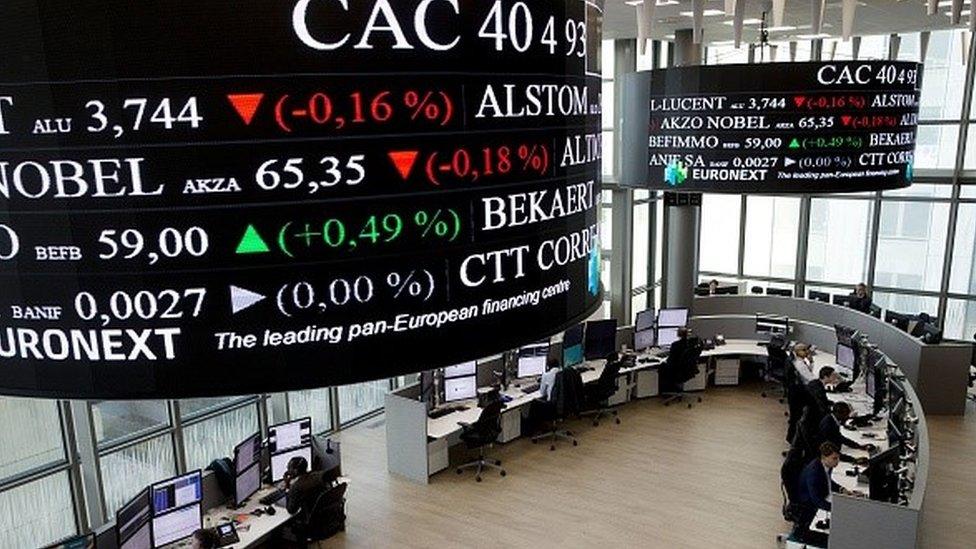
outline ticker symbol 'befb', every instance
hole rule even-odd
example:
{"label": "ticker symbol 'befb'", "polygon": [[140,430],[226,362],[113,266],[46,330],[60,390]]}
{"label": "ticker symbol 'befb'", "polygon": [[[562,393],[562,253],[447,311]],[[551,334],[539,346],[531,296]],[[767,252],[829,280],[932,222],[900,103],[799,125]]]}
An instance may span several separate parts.
{"label": "ticker symbol 'befb'", "polygon": [[257,231],[253,225],[249,224],[236,249],[236,254],[245,254],[268,253],[270,250],[267,244]]}
{"label": "ticker symbol 'befb'", "polygon": [[246,125],[250,125],[264,96],[264,93],[254,93],[252,94],[229,94],[227,97]]}
{"label": "ticker symbol 'befb'", "polygon": [[404,180],[408,179],[417,158],[419,151],[391,151],[388,153],[391,160]]}

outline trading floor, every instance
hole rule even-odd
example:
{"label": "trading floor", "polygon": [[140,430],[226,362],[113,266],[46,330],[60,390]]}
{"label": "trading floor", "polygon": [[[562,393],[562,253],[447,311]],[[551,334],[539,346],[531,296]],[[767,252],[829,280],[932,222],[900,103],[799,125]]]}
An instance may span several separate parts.
{"label": "trading floor", "polygon": [[[780,512],[779,485],[780,451],[786,448],[779,425],[785,427],[784,406],[760,396],[759,384],[744,384],[737,387],[707,389],[703,403],[690,410],[682,406],[665,408],[658,399],[633,402],[620,408],[621,425],[605,420],[596,428],[587,420],[572,421],[581,445],[558,444],[556,452],[523,438],[495,448],[492,456],[502,460],[509,475],[504,478],[487,472],[481,485],[473,482],[469,472],[459,477],[449,470],[434,476],[429,485],[417,485],[386,472],[383,416],[341,433],[347,475],[356,479],[356,488],[348,494],[346,532],[328,541],[326,547],[597,547],[772,547],[775,536],[789,530]],[[928,548],[971,548],[976,531],[969,512],[976,495],[972,472],[976,466],[976,416],[929,417],[932,461],[920,547]]]}

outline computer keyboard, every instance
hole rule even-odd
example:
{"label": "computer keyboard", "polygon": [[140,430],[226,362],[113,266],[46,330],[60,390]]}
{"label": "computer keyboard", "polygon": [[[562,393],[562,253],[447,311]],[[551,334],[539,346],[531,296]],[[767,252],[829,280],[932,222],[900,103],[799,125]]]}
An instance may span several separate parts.
{"label": "computer keyboard", "polygon": [[468,410],[468,407],[464,406],[451,406],[447,407],[444,407],[433,410],[428,414],[429,418],[434,419],[440,418],[455,412],[459,412]]}
{"label": "computer keyboard", "polygon": [[286,491],[277,487],[274,491],[263,497],[259,501],[260,504],[265,505],[271,505],[279,501],[287,495]]}
{"label": "computer keyboard", "polygon": [[540,388],[540,384],[534,384],[521,388],[521,392],[525,394],[530,394],[535,392],[539,390]]}

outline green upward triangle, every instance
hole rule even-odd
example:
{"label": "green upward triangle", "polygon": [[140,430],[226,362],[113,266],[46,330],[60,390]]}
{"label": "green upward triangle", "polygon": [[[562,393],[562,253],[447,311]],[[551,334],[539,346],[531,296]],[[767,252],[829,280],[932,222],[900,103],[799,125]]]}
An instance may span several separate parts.
{"label": "green upward triangle", "polygon": [[248,225],[242,238],[236,249],[236,254],[244,254],[267,253],[270,251],[266,243],[257,231],[253,225]]}
{"label": "green upward triangle", "polygon": [[791,149],[795,149],[800,148],[800,144],[797,138],[794,138],[789,145],[790,150]]}

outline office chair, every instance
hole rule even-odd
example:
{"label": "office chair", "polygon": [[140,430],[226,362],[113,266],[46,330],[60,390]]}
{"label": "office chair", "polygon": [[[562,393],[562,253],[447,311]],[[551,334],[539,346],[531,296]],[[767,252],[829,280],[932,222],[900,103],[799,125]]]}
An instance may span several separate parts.
{"label": "office chair", "polygon": [[617,382],[622,362],[618,361],[608,361],[596,383],[587,388],[587,403],[588,409],[581,414],[581,416],[593,416],[593,425],[598,427],[600,418],[606,415],[613,415],[616,425],[620,423],[616,406],[609,406],[608,401],[618,390]]}
{"label": "office chair", "polygon": [[788,534],[778,534],[777,539],[781,544],[789,539],[793,539],[796,532],[804,526],[802,522],[804,518],[805,510],[802,505],[796,503],[798,498],[797,490],[801,474],[807,462],[801,452],[790,450],[787,454],[781,467],[781,492],[783,500],[782,513],[784,519],[793,525],[792,531]]}
{"label": "office chair", "polygon": [[501,467],[502,461],[487,458],[485,453],[486,449],[491,447],[501,433],[501,413],[504,405],[499,398],[492,401],[484,407],[477,421],[472,424],[459,423],[462,428],[461,439],[469,449],[476,449],[480,452],[477,459],[459,466],[456,471],[459,475],[467,468],[476,468],[475,481],[482,482],[481,474],[486,466],[499,471],[501,476],[506,476],[506,471]]}
{"label": "office chair", "polygon": [[[698,375],[699,371],[698,362],[703,349],[700,341],[696,338],[689,338],[689,342],[681,356],[677,356],[673,351],[669,356],[661,371],[661,386],[667,389],[661,392],[661,396],[665,397],[664,405],[668,406],[674,402],[684,402],[689,395],[683,388],[684,384]],[[701,403],[702,399],[699,395],[696,402]],[[693,408],[693,403],[689,402],[688,409]]]}
{"label": "office chair", "polygon": [[763,379],[766,384],[761,393],[761,397],[765,398],[770,394],[775,394],[779,395],[779,403],[782,404],[786,402],[786,387],[787,369],[791,367],[788,363],[789,361],[789,356],[786,350],[786,341],[780,336],[776,334],[766,347],[767,353],[767,361],[763,373]]}
{"label": "office chair", "polygon": [[581,374],[576,368],[563,368],[557,373],[554,381],[550,400],[541,404],[539,408],[549,417],[545,419],[551,423],[551,429],[531,438],[531,442],[535,445],[539,440],[550,439],[550,452],[556,449],[556,440],[561,439],[572,442],[573,446],[577,446],[578,442],[571,431],[563,429],[559,429],[559,425],[572,415],[579,415],[584,396],[584,387]]}
{"label": "office chair", "polygon": [[344,510],[347,483],[337,483],[325,490],[316,500],[308,517],[308,521],[305,527],[304,536],[308,543],[316,542],[327,539],[342,531],[345,531],[345,525],[346,515]]}
{"label": "office chair", "polygon": [[750,290],[752,294],[763,294],[764,292],[763,288],[758,286],[753,286]]}

